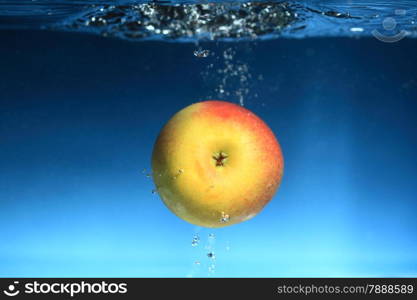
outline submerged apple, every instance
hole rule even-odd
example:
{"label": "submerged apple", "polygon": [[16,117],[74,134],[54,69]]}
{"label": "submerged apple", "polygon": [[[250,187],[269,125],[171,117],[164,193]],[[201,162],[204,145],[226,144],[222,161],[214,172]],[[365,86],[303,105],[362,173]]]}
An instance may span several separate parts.
{"label": "submerged apple", "polygon": [[257,115],[242,107],[228,102],[218,101],[204,101],[189,106],[176,113],[163,128],[155,142],[152,158],[153,178],[158,192],[166,206],[179,217],[193,224],[206,227],[221,227],[242,222],[256,216],[272,198],[280,184],[283,173],[283,156],[278,142],[270,128]]}

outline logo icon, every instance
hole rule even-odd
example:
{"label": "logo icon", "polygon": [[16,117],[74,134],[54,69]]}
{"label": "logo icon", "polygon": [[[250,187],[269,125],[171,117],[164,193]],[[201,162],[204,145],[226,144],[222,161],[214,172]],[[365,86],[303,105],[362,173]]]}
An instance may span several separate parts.
{"label": "logo icon", "polygon": [[16,285],[20,284],[19,283],[18,281],[14,281],[14,283],[9,285],[7,290],[5,290],[3,291],[5,295],[13,297],[14,296],[18,295],[20,292],[20,291],[16,289]]}
{"label": "logo icon", "polygon": [[[386,34],[381,33],[376,29],[375,28],[372,32],[373,36],[379,40],[386,43],[394,43],[399,41],[406,37],[409,33],[405,30],[400,30],[400,31],[396,33],[395,32],[395,28],[397,27],[397,23],[394,17],[388,17],[383,20],[382,25],[385,31],[388,32],[395,33],[395,34],[386,35]],[[406,14],[406,10],[402,9],[399,9],[395,10],[395,15],[401,16],[405,16]]]}

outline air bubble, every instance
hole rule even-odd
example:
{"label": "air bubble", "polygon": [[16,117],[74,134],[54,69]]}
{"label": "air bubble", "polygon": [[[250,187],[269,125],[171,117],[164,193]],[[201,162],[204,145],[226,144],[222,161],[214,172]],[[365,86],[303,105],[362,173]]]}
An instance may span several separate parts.
{"label": "air bubble", "polygon": [[[215,66],[211,65],[201,74],[206,81],[213,81],[215,85],[213,91],[217,94],[213,97],[223,98],[226,97],[234,99],[236,101],[242,106],[244,106],[244,102],[250,94],[250,87],[251,83],[250,80],[253,77],[247,63],[241,62],[236,60],[236,49],[229,47],[216,57],[219,62]],[[213,76],[213,79],[209,78]]]}
{"label": "air bubble", "polygon": [[363,28],[359,27],[351,27],[350,30],[352,32],[362,32],[365,30]]}
{"label": "air bubble", "polygon": [[200,239],[199,235],[198,234],[194,235],[194,236],[191,243],[192,247],[195,247],[199,245]]}
{"label": "air bubble", "polygon": [[143,174],[148,178],[152,177],[152,172],[148,172],[145,168],[144,170],[143,168],[142,173]]}
{"label": "air bubble", "polygon": [[209,56],[210,52],[209,50],[204,50],[200,48],[200,49],[194,51],[194,56],[198,57],[199,58],[205,58]]}
{"label": "air bubble", "polygon": [[209,273],[214,273],[215,271],[215,265],[213,264],[209,266],[208,269]]}
{"label": "air bubble", "polygon": [[230,218],[230,217],[229,215],[224,213],[223,211],[222,213],[222,217],[221,215],[220,223],[225,223],[229,222]]}

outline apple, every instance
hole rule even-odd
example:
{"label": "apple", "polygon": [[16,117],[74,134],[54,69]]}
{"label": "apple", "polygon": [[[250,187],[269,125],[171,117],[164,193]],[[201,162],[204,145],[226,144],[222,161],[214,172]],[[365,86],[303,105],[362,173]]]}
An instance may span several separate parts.
{"label": "apple", "polygon": [[196,225],[210,228],[221,227],[242,222],[256,216],[272,198],[279,186],[282,178],[284,165],[282,152],[279,143],[270,128],[255,114],[241,106],[229,102],[219,101],[203,101],[189,106],[176,113],[162,129],[155,143],[152,156],[152,172],[157,191],[165,204],[173,213],[184,220]]}

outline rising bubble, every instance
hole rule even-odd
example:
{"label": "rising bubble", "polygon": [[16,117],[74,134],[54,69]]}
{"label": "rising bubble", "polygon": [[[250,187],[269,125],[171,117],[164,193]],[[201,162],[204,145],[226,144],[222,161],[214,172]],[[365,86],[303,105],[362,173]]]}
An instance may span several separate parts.
{"label": "rising bubble", "polygon": [[229,222],[230,218],[229,214],[224,213],[223,211],[222,214],[222,215],[220,219],[220,223],[225,223]]}
{"label": "rising bubble", "polygon": [[191,244],[193,248],[194,247],[195,247],[199,245],[200,239],[199,235],[197,234],[196,233],[193,237]]}

